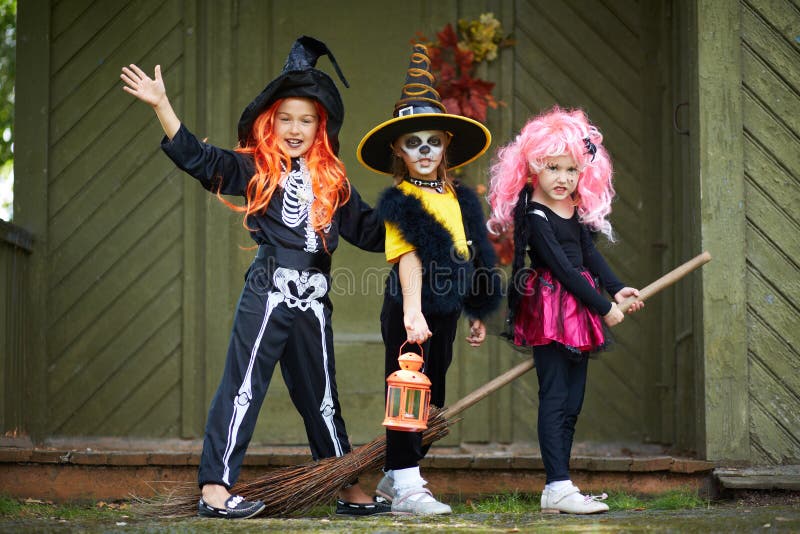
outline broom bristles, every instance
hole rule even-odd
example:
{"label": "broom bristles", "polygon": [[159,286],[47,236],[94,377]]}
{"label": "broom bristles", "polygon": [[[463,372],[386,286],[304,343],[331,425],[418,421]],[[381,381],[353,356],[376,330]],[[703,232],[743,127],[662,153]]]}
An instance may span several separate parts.
{"label": "broom bristles", "polygon": [[[230,493],[243,495],[247,500],[262,500],[267,506],[261,517],[282,517],[301,514],[319,505],[331,502],[345,485],[366,471],[378,469],[383,465],[386,451],[386,439],[383,435],[341,457],[334,457],[296,466],[280,468],[250,480],[236,484]],[[159,492],[151,499],[136,498],[138,511],[142,516],[170,518],[193,516],[197,514],[197,504],[201,495],[198,486],[192,483],[175,483],[167,491]],[[423,444],[428,445],[446,436],[449,432],[448,425],[454,423],[446,418],[442,409],[432,408],[427,428],[423,433]]]}

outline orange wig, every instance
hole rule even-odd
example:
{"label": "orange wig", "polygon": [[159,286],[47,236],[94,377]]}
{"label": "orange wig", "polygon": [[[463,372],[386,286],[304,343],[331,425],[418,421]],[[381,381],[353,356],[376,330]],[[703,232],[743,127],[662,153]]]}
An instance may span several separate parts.
{"label": "orange wig", "polygon": [[[246,222],[249,216],[264,213],[286,169],[292,168],[290,158],[283,150],[273,132],[276,113],[284,99],[278,99],[256,119],[253,125],[253,142],[235,149],[239,153],[252,155],[256,170],[247,187],[245,205],[241,206],[230,203],[217,193],[221,201],[235,211],[244,213],[243,225],[247,230],[252,231]],[[310,220],[315,231],[321,238],[327,251],[324,231],[331,223],[337,209],[348,201],[350,196],[350,185],[346,176],[344,164],[337,157],[331,148],[326,129],[327,115],[324,107],[317,101],[313,100],[319,118],[319,122],[315,138],[305,157],[307,167],[312,178],[312,189],[315,197],[310,209]]]}

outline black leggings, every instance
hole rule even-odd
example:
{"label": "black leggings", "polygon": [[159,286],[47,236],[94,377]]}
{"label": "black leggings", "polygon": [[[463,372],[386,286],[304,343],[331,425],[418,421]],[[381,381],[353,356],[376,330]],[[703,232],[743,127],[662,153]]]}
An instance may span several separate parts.
{"label": "black leggings", "polygon": [[569,463],[576,422],[581,410],[584,397],[587,376],[588,358],[584,357],[577,361],[567,350],[557,343],[534,347],[534,357],[539,386],[538,437],[543,461],[545,467],[547,483],[569,479]]}

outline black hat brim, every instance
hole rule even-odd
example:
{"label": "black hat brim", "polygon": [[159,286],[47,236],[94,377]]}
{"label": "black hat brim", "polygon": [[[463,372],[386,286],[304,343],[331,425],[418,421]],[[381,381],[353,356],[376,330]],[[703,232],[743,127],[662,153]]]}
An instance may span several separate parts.
{"label": "black hat brim", "polygon": [[374,128],[363,137],[357,149],[358,160],[366,167],[376,172],[388,175],[392,175],[392,151],[391,144],[401,135],[419,131],[440,130],[448,132],[453,136],[448,147],[447,155],[448,169],[454,169],[472,162],[486,152],[491,142],[491,135],[488,129],[481,123],[469,118],[445,113],[423,113],[396,117],[380,124]]}
{"label": "black hat brim", "polygon": [[301,71],[291,71],[283,73],[268,84],[265,88],[244,110],[238,124],[238,137],[241,145],[245,145],[252,140],[252,128],[257,117],[279,99],[293,97],[309,98],[320,102],[327,112],[327,133],[334,152],[338,153],[338,135],[344,119],[344,107],[340,94],[333,81],[327,74],[317,69],[309,69]]}

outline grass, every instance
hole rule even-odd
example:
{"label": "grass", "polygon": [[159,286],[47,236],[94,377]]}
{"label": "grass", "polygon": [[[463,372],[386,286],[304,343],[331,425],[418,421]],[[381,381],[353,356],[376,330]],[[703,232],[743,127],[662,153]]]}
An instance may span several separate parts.
{"label": "grass", "polygon": [[92,504],[81,505],[77,504],[55,504],[51,502],[34,499],[21,500],[0,495],[0,518],[27,519],[88,520],[126,519],[129,508],[129,504],[106,503],[102,501]]}
{"label": "grass", "polygon": [[523,513],[530,512],[534,507],[538,508],[539,499],[539,495],[515,492],[484,496],[479,500],[468,500],[462,503],[453,503],[452,506],[454,514],[469,513]]}
{"label": "grass", "polygon": [[[609,505],[610,511],[671,510],[690,509],[704,507],[708,504],[705,500],[699,497],[697,492],[689,490],[675,490],[652,496],[646,496],[624,493],[612,493],[605,502]],[[540,494],[533,494],[512,492],[485,496],[478,500],[468,500],[463,503],[457,503],[452,506],[455,514],[464,513],[527,513],[539,510]]]}
{"label": "grass", "polygon": [[708,506],[708,501],[700,497],[696,492],[686,491],[671,491],[660,496],[654,499],[651,505],[651,509],[666,510],[670,510],[694,508],[699,508]]}
{"label": "grass", "polygon": [[606,502],[608,504],[611,511],[628,510],[674,510],[698,508],[707,506],[707,501],[703,500],[695,491],[681,490],[674,490],[665,493],[649,497],[643,497],[631,494],[622,493],[612,494]]}
{"label": "grass", "polygon": [[[0,518],[11,519],[49,519],[75,521],[95,521],[124,520],[134,515],[129,504],[106,503],[101,501],[94,504],[59,504],[33,499],[21,500],[0,496]],[[623,493],[612,493],[606,502],[612,511],[679,510],[705,507],[708,503],[698,496],[696,492],[688,490],[677,490],[653,496],[645,496]],[[464,502],[451,502],[454,514],[527,514],[539,511],[540,494],[511,492],[484,496],[479,499],[469,499]],[[332,514],[332,506],[320,506],[303,516],[323,518]]]}

